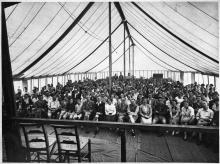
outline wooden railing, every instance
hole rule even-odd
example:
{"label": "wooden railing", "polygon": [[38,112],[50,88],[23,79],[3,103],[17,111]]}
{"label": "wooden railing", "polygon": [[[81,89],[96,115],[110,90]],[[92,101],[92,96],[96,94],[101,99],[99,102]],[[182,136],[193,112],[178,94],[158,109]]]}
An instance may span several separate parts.
{"label": "wooden railing", "polygon": [[164,131],[169,130],[167,131],[177,130],[181,132],[181,131],[194,132],[209,133],[218,135],[219,131],[219,127],[205,126],[200,126],[184,125],[180,125],[160,124],[155,124],[149,125],[137,123],[134,124],[130,123],[109,122],[104,121],[94,122],[96,121],[91,121],[71,120],[65,120],[49,119],[29,118],[23,118],[16,117],[12,118],[12,122],[19,123],[21,122],[26,123],[41,123],[47,125],[53,124],[62,125],[75,125],[93,127],[117,128],[118,128],[122,131],[121,136],[121,162],[126,162],[126,141],[125,130],[130,129],[150,130],[151,131]]}

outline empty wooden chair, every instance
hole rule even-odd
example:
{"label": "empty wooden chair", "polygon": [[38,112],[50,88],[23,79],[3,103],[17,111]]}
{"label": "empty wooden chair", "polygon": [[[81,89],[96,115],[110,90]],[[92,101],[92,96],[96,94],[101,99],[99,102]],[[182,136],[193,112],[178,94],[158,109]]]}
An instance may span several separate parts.
{"label": "empty wooden chair", "polygon": [[50,153],[53,149],[55,145],[56,141],[55,137],[51,138],[48,139],[48,136],[45,129],[43,124],[29,123],[20,123],[19,125],[22,129],[24,136],[21,135],[21,142],[23,147],[25,147],[26,151],[26,158],[27,162],[39,162],[43,161],[46,162],[50,162]]}
{"label": "empty wooden chair", "polygon": [[83,137],[79,137],[77,126],[56,125],[55,125],[51,125],[54,129],[57,141],[58,153],[59,158],[59,162],[65,162],[67,159],[67,162],[70,162],[71,159],[76,160],[78,160],[78,162],[87,161],[87,162],[91,162],[91,140],[87,138]]}

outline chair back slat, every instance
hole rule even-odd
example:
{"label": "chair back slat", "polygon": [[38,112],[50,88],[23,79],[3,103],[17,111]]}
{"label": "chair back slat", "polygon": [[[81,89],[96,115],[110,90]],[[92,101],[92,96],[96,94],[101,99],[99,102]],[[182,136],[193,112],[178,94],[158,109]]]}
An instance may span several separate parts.
{"label": "chair back slat", "polygon": [[45,142],[45,140],[37,138],[32,139],[28,141],[30,142]]}
{"label": "chair back slat", "polygon": [[31,155],[30,155],[32,151],[36,150],[37,151],[46,151],[47,155],[47,161],[49,161],[49,143],[47,134],[45,128],[43,124],[29,123],[21,123],[18,125],[22,128],[25,139],[26,147],[28,154],[27,153],[28,159],[28,161],[31,161]]}
{"label": "chair back slat", "polygon": [[28,133],[31,134],[44,134],[43,131],[39,130],[29,130]]}
{"label": "chair back slat", "polygon": [[62,132],[60,133],[59,134],[59,135],[66,136],[75,136],[77,135],[71,132]]}
{"label": "chair back slat", "polygon": [[61,143],[66,144],[78,144],[74,141],[64,140],[63,141],[59,143],[63,144]]}
{"label": "chair back slat", "polygon": [[55,125],[51,125],[54,129],[57,141],[58,151],[59,152],[63,151],[64,149],[62,148],[76,148],[71,150],[69,151],[72,151],[80,152],[80,142],[78,133],[77,128],[77,126],[71,126]]}

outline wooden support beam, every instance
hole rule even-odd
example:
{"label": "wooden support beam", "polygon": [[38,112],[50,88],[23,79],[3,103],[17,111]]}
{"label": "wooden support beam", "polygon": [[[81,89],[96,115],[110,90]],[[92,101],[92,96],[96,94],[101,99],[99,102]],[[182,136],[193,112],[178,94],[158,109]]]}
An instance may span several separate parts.
{"label": "wooden support beam", "polygon": [[3,8],[7,7],[5,3],[2,3],[1,10],[1,18],[2,22],[1,27],[1,41],[2,51],[1,55],[2,71],[2,95],[1,99],[2,103],[2,138],[4,138],[5,149],[2,150],[6,153],[7,162],[21,162],[25,159],[22,158],[22,153],[19,148],[21,144],[19,138],[19,134],[18,130],[13,124],[10,119],[11,117],[15,117],[16,113],[15,95],[14,91],[14,87],[12,75],[12,70],[11,65],[9,48],[8,41],[8,36],[6,22],[5,13],[5,9]]}
{"label": "wooden support beam", "polygon": [[101,121],[95,122],[96,121],[76,120],[65,120],[51,119],[31,118],[25,118],[13,117],[12,116],[11,121],[29,123],[38,123],[47,124],[66,125],[74,125],[94,127],[99,126],[97,127],[116,128],[125,129],[129,130],[130,129],[143,129],[147,131],[148,130],[155,130],[157,131],[159,129],[164,131],[169,130],[169,131],[176,130],[183,132],[183,131],[192,132],[202,132],[211,134],[218,134],[219,132],[219,127],[211,126],[207,126],[187,125],[181,125],[161,124],[152,124],[148,125],[148,124],[135,123],[130,123],[122,122],[124,123],[116,122]]}
{"label": "wooden support beam", "polygon": [[126,150],[127,152],[126,147],[126,131],[127,130],[123,129],[121,131],[121,162],[126,162]]}
{"label": "wooden support beam", "polygon": [[21,2],[2,2],[2,7],[5,8],[10,7],[19,3]]}
{"label": "wooden support beam", "polygon": [[[2,48],[2,78],[3,96],[4,103],[3,101],[4,106],[3,106],[6,113],[7,117],[10,117],[15,116],[15,109],[16,111],[14,88],[12,76],[11,62],[10,59],[9,49],[8,42],[7,29],[6,24],[4,6],[2,2],[3,7],[2,5],[1,11],[2,9]],[[1,116],[4,117],[4,116],[5,115]]]}

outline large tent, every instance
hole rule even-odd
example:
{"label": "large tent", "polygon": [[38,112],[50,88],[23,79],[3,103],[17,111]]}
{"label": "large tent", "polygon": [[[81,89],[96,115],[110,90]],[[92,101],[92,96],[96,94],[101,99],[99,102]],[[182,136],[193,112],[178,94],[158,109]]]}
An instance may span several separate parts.
{"label": "large tent", "polygon": [[[162,70],[192,72],[198,72],[205,74],[219,76],[218,39],[218,2],[119,2],[121,3],[114,2],[111,9],[112,47],[112,67],[113,71],[123,71],[124,67],[123,62],[123,55],[126,50],[126,71],[130,71],[132,60],[136,70]],[[64,75],[79,72],[93,72],[108,71],[109,42],[108,37],[109,33],[108,8],[108,3],[104,2],[94,2],[96,3],[82,2],[22,2],[9,7],[5,9],[6,20],[10,55],[13,76],[19,78],[40,77],[54,75]],[[134,61],[131,55],[131,49],[128,48],[134,46]],[[124,36],[125,34],[125,47],[123,46]]]}

